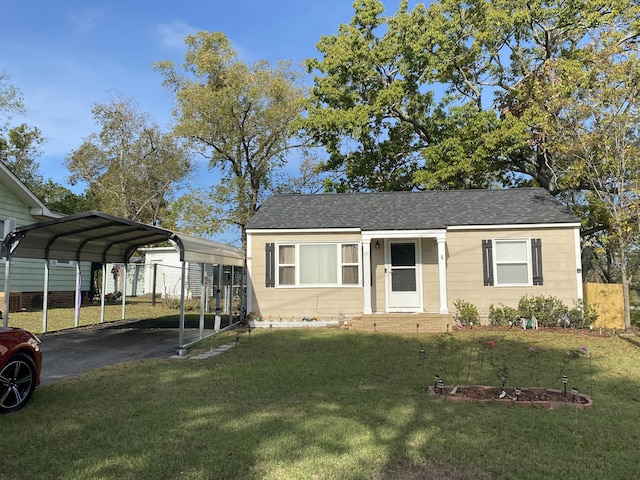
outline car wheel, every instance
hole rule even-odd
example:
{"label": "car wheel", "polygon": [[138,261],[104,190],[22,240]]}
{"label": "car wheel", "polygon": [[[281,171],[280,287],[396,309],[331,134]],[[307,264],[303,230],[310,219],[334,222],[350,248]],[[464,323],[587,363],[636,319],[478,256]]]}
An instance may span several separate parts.
{"label": "car wheel", "polygon": [[24,353],[18,352],[11,357],[9,361],[0,372],[0,412],[12,412],[18,410],[24,406],[29,399],[35,388],[36,376],[36,368],[34,362],[31,357]]}

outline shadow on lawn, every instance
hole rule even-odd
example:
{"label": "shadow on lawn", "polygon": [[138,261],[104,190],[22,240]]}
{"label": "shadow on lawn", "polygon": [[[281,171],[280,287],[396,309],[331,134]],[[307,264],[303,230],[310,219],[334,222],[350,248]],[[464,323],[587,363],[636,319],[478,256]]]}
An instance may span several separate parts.
{"label": "shadow on lawn", "polygon": [[[428,398],[424,388],[445,365],[453,372],[454,356],[439,352],[443,336],[423,334],[409,335],[368,334],[346,331],[330,330],[243,333],[238,347],[212,359],[200,361],[164,360],[131,363],[94,372],[42,391],[24,412],[36,417],[37,436],[15,435],[13,445],[4,445],[25,422],[7,422],[0,449],[57,460],[34,462],[30,478],[199,478],[347,478],[351,479],[510,478],[598,478],[604,470],[610,478],[629,478],[636,453],[632,433],[637,427],[638,357],[636,349],[616,338],[590,338],[550,334],[538,335],[452,334],[460,346],[477,346],[492,340],[518,364],[528,358],[531,342],[555,359],[576,347],[587,346],[592,362],[576,360],[571,375],[591,382],[580,390],[592,389],[596,403],[592,412],[554,411],[449,404]],[[8,457],[7,478],[19,477],[20,456]],[[469,374],[471,383],[485,382],[494,374],[488,370]],[[425,361],[419,358],[420,347],[426,349]]]}

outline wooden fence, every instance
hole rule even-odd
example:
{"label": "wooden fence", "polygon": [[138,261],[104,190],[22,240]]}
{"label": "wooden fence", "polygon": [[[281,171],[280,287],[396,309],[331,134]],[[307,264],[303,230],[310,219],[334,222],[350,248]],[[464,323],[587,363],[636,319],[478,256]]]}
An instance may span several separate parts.
{"label": "wooden fence", "polygon": [[589,283],[583,285],[584,300],[585,306],[592,306],[598,314],[598,319],[594,324],[594,328],[600,328],[624,330],[624,298],[623,285],[619,284]]}

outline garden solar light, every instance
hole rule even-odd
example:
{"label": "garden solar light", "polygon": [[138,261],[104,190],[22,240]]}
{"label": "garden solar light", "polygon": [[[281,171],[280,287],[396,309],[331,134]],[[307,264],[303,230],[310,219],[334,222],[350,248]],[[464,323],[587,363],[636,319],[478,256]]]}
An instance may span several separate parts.
{"label": "garden solar light", "polygon": [[571,389],[572,397],[572,402],[574,402],[576,401],[576,397],[578,394],[578,388],[574,387]]}
{"label": "garden solar light", "polygon": [[434,377],[434,388],[436,388],[440,380],[440,376],[437,374],[435,374]]}
{"label": "garden solar light", "polygon": [[440,394],[442,395],[443,394],[443,390],[444,382],[441,380],[438,381],[438,386],[440,390]]}
{"label": "garden solar light", "polygon": [[421,348],[419,352],[419,358],[422,360],[424,360],[426,356],[426,352],[425,352],[424,348]]}
{"label": "garden solar light", "polygon": [[563,375],[563,385],[564,395],[566,398],[567,394],[567,389],[568,377],[567,375]]}

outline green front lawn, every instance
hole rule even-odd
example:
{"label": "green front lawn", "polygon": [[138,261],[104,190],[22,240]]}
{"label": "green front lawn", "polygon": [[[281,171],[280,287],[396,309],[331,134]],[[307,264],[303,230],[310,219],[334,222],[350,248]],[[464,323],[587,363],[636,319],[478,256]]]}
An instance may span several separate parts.
{"label": "green front lawn", "polygon": [[[640,349],[623,338],[522,331],[463,331],[451,335],[362,333],[333,329],[242,332],[239,347],[205,360],[165,359],[134,362],[96,371],[37,390],[31,402],[20,412],[0,417],[0,479],[436,479],[635,479],[640,471]],[[568,374],[571,385],[594,397],[595,407],[589,411],[510,408],[444,402],[427,396],[424,389],[438,372],[447,383],[499,383],[496,372],[504,363],[509,369],[509,383],[526,386],[533,381],[561,383],[559,373]],[[235,331],[210,339],[211,344],[235,342]],[[566,354],[580,349],[581,354],[565,363]],[[422,346],[426,354],[425,361],[418,357]]]}

